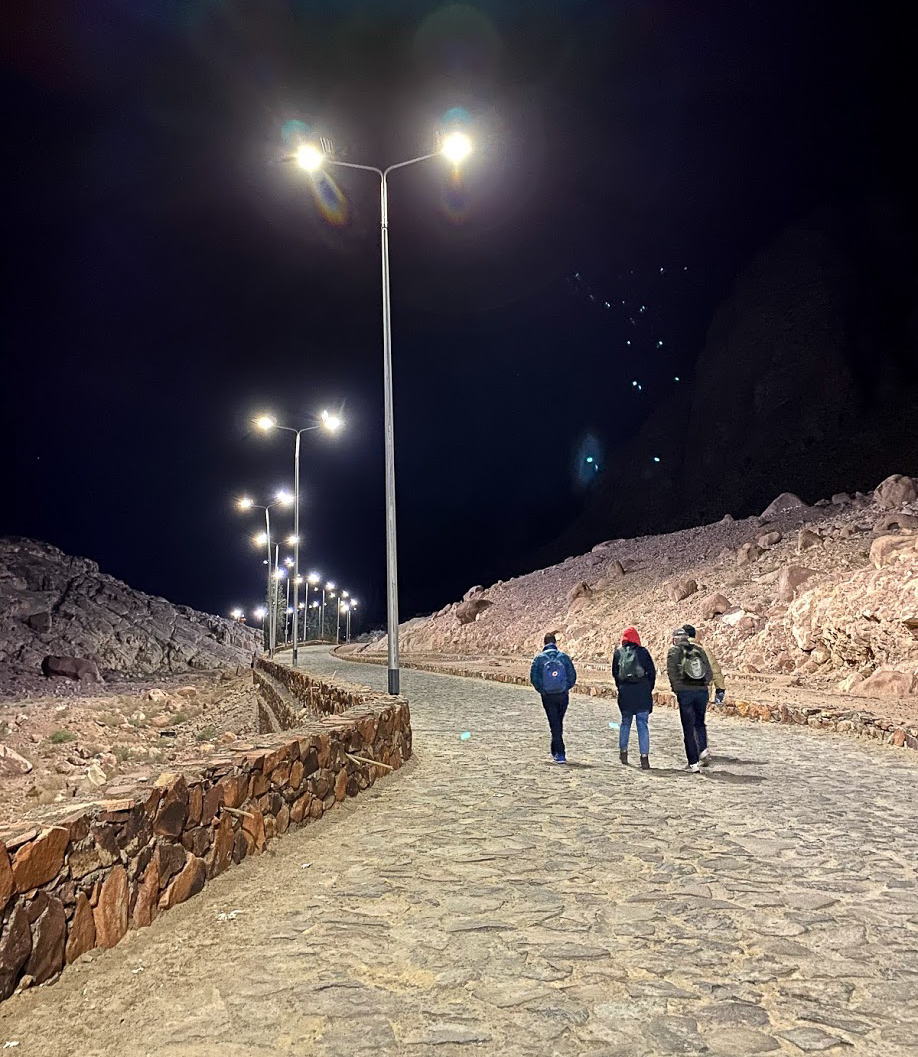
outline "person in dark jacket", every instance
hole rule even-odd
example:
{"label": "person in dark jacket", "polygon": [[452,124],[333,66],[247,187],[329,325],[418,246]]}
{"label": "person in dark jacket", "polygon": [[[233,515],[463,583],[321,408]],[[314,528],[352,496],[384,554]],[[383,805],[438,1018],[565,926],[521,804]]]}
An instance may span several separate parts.
{"label": "person in dark jacket", "polygon": [[709,687],[713,679],[711,664],[703,648],[691,639],[684,626],[673,631],[673,644],[667,656],[667,671],[671,687],[677,698],[689,771],[696,772],[709,762],[706,725],[706,711],[709,699]]}
{"label": "person in dark jacket", "polygon": [[621,715],[619,742],[621,764],[628,764],[628,748],[632,724],[636,719],[641,768],[650,770],[649,755],[649,732],[648,719],[653,707],[652,692],[655,686],[656,672],[653,661],[647,649],[642,646],[639,635],[635,628],[629,627],[623,632],[620,646],[613,652],[612,673],[618,693],[618,705]]}
{"label": "person in dark jacket", "polygon": [[555,762],[561,764],[566,763],[566,752],[563,737],[563,721],[569,702],[569,690],[575,685],[577,677],[575,668],[569,657],[557,647],[555,634],[549,632],[545,636],[543,649],[533,660],[530,672],[530,681],[540,696],[548,720],[551,733],[551,755]]}

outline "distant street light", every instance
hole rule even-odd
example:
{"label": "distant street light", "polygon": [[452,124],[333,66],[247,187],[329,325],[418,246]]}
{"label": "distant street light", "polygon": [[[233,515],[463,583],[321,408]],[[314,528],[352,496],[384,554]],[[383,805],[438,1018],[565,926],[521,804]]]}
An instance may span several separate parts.
{"label": "distant street light", "polygon": [[255,419],[256,426],[265,433],[276,429],[295,434],[294,467],[294,495],[292,501],[294,505],[294,532],[287,542],[294,547],[294,570],[293,607],[294,611],[292,664],[295,668],[298,663],[298,621],[299,559],[300,532],[299,525],[300,501],[300,455],[301,435],[306,432],[323,429],[332,434],[336,433],[344,424],[341,415],[327,410],[322,411],[316,423],[299,429],[279,424],[273,415],[263,414]]}
{"label": "distant street light", "polygon": [[239,621],[243,620],[245,615],[243,609],[236,608],[231,611],[231,616],[233,620]]}
{"label": "distant street light", "polygon": [[398,598],[395,472],[393,388],[392,373],[390,277],[388,237],[388,176],[392,172],[441,155],[456,166],[472,152],[472,141],[465,133],[455,132],[440,139],[439,150],[383,168],[341,161],[332,157],[332,144],[324,139],[320,143],[302,142],[291,157],[307,173],[317,172],[325,164],[371,172],[380,178],[380,218],[382,273],[382,317],[384,372],[385,464],[388,652],[388,692],[394,695],[399,693]]}
{"label": "distant street light", "polygon": [[265,514],[265,531],[254,538],[254,543],[258,546],[267,546],[267,595],[269,602],[275,601],[271,606],[268,632],[269,640],[269,655],[273,658],[276,642],[276,600],[271,592],[276,592],[276,576],[272,579],[271,533],[270,516],[270,510],[275,506],[289,506],[293,499],[286,491],[282,490],[276,493],[274,502],[265,505],[257,504],[248,496],[241,497],[236,503],[237,509],[244,513],[254,509],[263,509]]}

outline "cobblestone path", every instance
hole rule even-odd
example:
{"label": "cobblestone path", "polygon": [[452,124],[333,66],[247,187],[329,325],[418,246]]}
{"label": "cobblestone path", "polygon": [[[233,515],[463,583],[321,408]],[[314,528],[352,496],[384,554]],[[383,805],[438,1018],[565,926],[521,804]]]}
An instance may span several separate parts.
{"label": "cobblestone path", "polygon": [[[620,766],[609,705],[575,698],[569,711],[568,768],[548,763],[546,723],[536,698],[519,688],[408,671],[402,675],[414,714],[416,761],[314,826],[275,841],[264,856],[227,872],[198,895],[118,946],[69,968],[57,984],[16,997],[0,1007],[0,1043],[18,1042],[16,1057],[279,1057],[283,1055],[489,1054],[627,1057],[705,1053],[720,1055],[827,1053],[897,1057],[918,1053],[918,761],[908,755],[830,735],[719,719],[711,727],[717,766],[699,777],[683,773],[676,713],[657,709],[652,719],[654,772]],[[307,666],[382,686],[384,668],[350,665],[310,650]]]}

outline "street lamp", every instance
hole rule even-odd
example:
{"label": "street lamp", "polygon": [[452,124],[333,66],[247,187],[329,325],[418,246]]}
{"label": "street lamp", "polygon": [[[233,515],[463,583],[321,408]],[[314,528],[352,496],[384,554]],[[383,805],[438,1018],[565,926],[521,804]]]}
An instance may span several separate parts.
{"label": "street lamp", "polygon": [[333,593],[335,586],[334,582],[328,581],[322,589],[321,606],[320,631],[319,639],[324,638],[325,628],[325,618],[326,596],[326,592],[330,592],[329,597],[334,597]]}
{"label": "street lamp", "polygon": [[273,594],[276,590],[276,576],[272,584],[271,538],[270,511],[274,506],[289,506],[293,499],[285,490],[281,490],[276,493],[274,502],[266,504],[256,504],[250,497],[246,496],[239,498],[236,503],[237,509],[244,513],[254,509],[263,509],[265,514],[265,531],[254,537],[255,544],[259,546],[265,545],[267,549],[267,580],[268,598],[271,608],[269,623],[269,655],[273,658],[276,641],[276,599]]}
{"label": "street lamp", "polygon": [[245,615],[243,610],[239,608],[234,608],[231,612],[231,616],[233,620],[239,621],[243,620]]}
{"label": "street lamp", "polygon": [[296,667],[298,663],[298,623],[299,553],[300,534],[299,525],[300,497],[300,453],[301,435],[306,432],[322,429],[334,434],[344,425],[342,415],[326,410],[321,411],[317,423],[298,429],[279,424],[275,417],[269,414],[262,414],[255,419],[255,424],[262,432],[269,432],[276,429],[295,434],[294,469],[294,495],[292,501],[294,505],[294,532],[287,543],[294,546],[293,637],[292,666]]}
{"label": "street lamp", "polygon": [[325,164],[371,172],[377,175],[380,181],[380,212],[382,287],[382,317],[384,372],[385,464],[388,657],[388,692],[394,695],[399,693],[398,600],[393,392],[392,375],[390,276],[388,237],[388,175],[395,171],[441,155],[456,166],[472,152],[472,141],[464,133],[454,132],[442,138],[438,150],[385,168],[340,161],[331,156],[331,144],[323,139],[321,146],[310,142],[301,143],[291,158],[307,173],[314,173]]}

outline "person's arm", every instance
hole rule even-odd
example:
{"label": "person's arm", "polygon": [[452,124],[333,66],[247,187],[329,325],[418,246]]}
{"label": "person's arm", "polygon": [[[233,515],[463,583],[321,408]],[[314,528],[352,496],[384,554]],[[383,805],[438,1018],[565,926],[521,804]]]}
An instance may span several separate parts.
{"label": "person's arm", "polygon": [[656,680],[656,669],[652,658],[649,652],[645,648],[646,660],[645,673],[650,683],[651,692],[654,689]]}
{"label": "person's arm", "polygon": [[677,683],[679,680],[679,654],[680,652],[678,647],[674,647],[669,650],[667,657],[667,673],[672,690],[675,692],[677,688]]}
{"label": "person's arm", "polygon": [[707,647],[705,651],[707,655],[714,685],[716,690],[721,691],[725,691],[725,683],[722,669],[713,653]]}
{"label": "person's arm", "polygon": [[539,654],[533,660],[530,671],[530,681],[537,692],[541,693],[540,677],[541,671],[541,667],[539,663],[540,658]]}
{"label": "person's arm", "polygon": [[563,654],[563,662],[568,675],[569,687],[573,687],[576,683],[577,679],[577,675],[576,670],[571,660],[568,655]]}
{"label": "person's arm", "polygon": [[613,652],[612,667],[612,673],[613,681],[618,689],[620,686],[619,673],[620,667],[619,663],[620,657],[620,651],[617,647]]}

